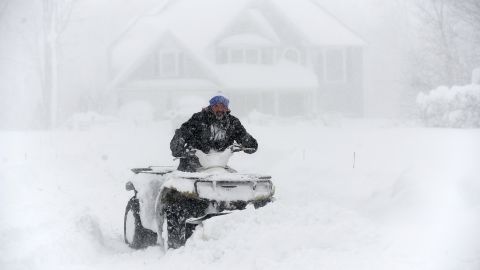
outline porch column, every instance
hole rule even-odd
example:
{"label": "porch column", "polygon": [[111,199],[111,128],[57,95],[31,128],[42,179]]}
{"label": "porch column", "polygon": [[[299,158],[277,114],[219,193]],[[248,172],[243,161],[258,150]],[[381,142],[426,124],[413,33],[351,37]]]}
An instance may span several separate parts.
{"label": "porch column", "polygon": [[280,104],[279,95],[279,91],[277,91],[279,90],[275,91],[274,96],[274,110],[275,116],[279,116],[280,114]]}
{"label": "porch column", "polygon": [[313,112],[316,116],[317,115],[319,110],[318,107],[319,106],[318,103],[318,94],[319,88],[315,89],[313,89],[313,93],[312,96],[313,100],[312,104],[313,108]]}

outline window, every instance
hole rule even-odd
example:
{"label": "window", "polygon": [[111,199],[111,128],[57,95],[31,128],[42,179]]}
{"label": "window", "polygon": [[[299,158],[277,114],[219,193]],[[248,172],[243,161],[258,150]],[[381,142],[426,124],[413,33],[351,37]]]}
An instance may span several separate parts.
{"label": "window", "polygon": [[298,50],[291,48],[286,50],[285,49],[284,55],[283,53],[284,58],[295,63],[300,63],[300,52]]}
{"label": "window", "polygon": [[321,81],[324,81],[325,79],[325,72],[324,70],[325,66],[324,61],[323,52],[319,51],[321,52],[316,53],[315,56],[314,64],[316,73]]}
{"label": "window", "polygon": [[170,52],[161,52],[159,55],[159,75],[162,77],[172,77],[179,76],[181,56],[179,52],[175,52],[174,51]]}
{"label": "window", "polygon": [[345,54],[344,50],[338,49],[329,49],[325,51],[325,80],[329,82],[340,82],[345,81]]}
{"label": "window", "polygon": [[139,78],[146,79],[150,79],[156,77],[158,72],[157,71],[157,65],[158,65],[156,57],[154,54],[153,54],[146,58],[145,62],[140,65],[135,71],[134,73],[134,77]]}
{"label": "window", "polygon": [[258,64],[273,64],[273,53],[272,49],[243,48],[228,49],[226,48],[218,48],[215,55],[217,64],[237,63]]}

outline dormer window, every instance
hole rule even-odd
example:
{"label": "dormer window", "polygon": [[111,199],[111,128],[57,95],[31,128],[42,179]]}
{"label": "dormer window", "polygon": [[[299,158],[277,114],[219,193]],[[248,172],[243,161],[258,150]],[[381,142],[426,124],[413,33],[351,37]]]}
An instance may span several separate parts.
{"label": "dormer window", "polygon": [[245,64],[264,64],[268,65],[273,64],[274,61],[273,48],[217,48],[215,58],[216,56],[216,63],[219,64],[237,63],[238,64],[244,63]]}
{"label": "dormer window", "polygon": [[215,55],[217,64],[227,64],[231,63],[244,64],[273,64],[274,55],[273,54],[274,48],[278,46],[276,43],[268,38],[257,33],[243,33],[227,36],[218,42]]}
{"label": "dormer window", "polygon": [[291,48],[287,49],[286,49],[283,55],[283,56],[285,59],[295,63],[300,63],[300,53],[297,49]]}

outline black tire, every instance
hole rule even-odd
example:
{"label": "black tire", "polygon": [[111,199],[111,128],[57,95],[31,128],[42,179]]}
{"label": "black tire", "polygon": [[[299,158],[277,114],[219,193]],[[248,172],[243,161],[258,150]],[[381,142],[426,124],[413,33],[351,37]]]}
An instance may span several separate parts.
{"label": "black tire", "polygon": [[185,245],[186,241],[191,235],[193,233],[194,227],[186,228],[186,220],[192,217],[199,217],[204,215],[208,205],[208,201],[204,201],[196,199],[189,198],[174,190],[169,190],[164,197],[165,206],[164,211],[167,224],[168,248],[178,248]]}
{"label": "black tire", "polygon": [[135,249],[140,249],[145,248],[149,246],[155,245],[157,240],[157,233],[143,227],[140,217],[139,212],[139,203],[137,198],[131,198],[126,207],[124,219],[124,239],[126,244]]}
{"label": "black tire", "polygon": [[255,201],[254,204],[254,208],[257,209],[263,207],[272,201],[269,199],[265,199],[267,200],[263,200]]}
{"label": "black tire", "polygon": [[126,209],[124,219],[124,239],[125,243],[131,246],[135,241],[138,237],[135,233],[135,218],[133,212],[133,211],[130,207],[130,203],[128,203]]}
{"label": "black tire", "polygon": [[167,223],[168,247],[176,249],[184,245],[186,241],[185,232],[185,225],[186,221],[189,216],[187,209],[180,203],[171,203],[166,206],[165,211],[165,215]]}

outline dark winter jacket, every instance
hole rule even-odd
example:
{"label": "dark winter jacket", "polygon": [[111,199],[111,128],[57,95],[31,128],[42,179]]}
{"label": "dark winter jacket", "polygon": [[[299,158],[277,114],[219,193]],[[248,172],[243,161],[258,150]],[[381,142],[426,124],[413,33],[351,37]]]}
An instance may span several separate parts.
{"label": "dark winter jacket", "polygon": [[247,148],[255,149],[244,152],[251,153],[255,152],[258,147],[257,141],[249,134],[245,130],[238,118],[227,113],[220,121],[216,118],[210,107],[206,107],[200,112],[193,114],[191,118],[186,122],[182,124],[180,128],[176,130],[175,134],[171,141],[170,146],[173,157],[181,157],[178,169],[184,171],[196,171],[200,166],[198,160],[195,156],[191,157],[186,157],[186,149],[190,147],[207,153],[211,150],[222,151],[236,142]]}

